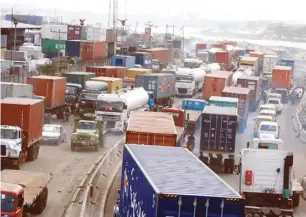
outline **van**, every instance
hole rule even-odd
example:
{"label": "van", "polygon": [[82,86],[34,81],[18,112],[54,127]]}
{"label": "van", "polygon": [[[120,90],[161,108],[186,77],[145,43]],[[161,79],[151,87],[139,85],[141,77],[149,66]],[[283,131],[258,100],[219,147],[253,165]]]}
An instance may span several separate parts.
{"label": "van", "polygon": [[268,95],[268,99],[271,98],[280,98],[278,99],[282,100],[282,95],[278,93],[269,93]]}
{"label": "van", "polygon": [[261,110],[259,113],[259,115],[264,116],[271,116],[274,122],[275,120],[276,122],[276,112],[272,110]]}
{"label": "van", "polygon": [[273,122],[273,118],[269,115],[268,116],[266,115],[258,115],[254,120],[254,130],[253,135],[254,137],[258,137],[258,131],[260,123],[264,121],[268,122],[269,121]]}
{"label": "van", "polygon": [[262,121],[259,126],[258,133],[259,138],[261,134],[271,134],[277,139],[279,138],[280,134],[280,128],[276,122],[266,121]]}

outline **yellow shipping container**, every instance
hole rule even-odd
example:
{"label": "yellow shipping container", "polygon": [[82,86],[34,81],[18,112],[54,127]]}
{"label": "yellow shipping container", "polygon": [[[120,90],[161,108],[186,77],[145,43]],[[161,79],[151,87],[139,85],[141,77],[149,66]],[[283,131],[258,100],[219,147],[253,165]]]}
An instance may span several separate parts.
{"label": "yellow shipping container", "polygon": [[152,69],[136,68],[129,68],[131,69],[127,69],[126,72],[126,77],[130,79],[136,79],[136,75],[150,74],[152,73]]}
{"label": "yellow shipping container", "polygon": [[7,49],[5,48],[0,48],[0,58],[4,58],[4,51]]}
{"label": "yellow shipping container", "polygon": [[258,57],[242,57],[239,62],[241,63],[239,64],[246,65],[256,65],[258,60]]}
{"label": "yellow shipping container", "polygon": [[106,77],[93,77],[95,78],[91,78],[89,79],[93,81],[97,81],[106,82],[108,85],[108,93],[112,93],[116,92],[116,90],[122,89],[123,85],[123,80],[122,78]]}

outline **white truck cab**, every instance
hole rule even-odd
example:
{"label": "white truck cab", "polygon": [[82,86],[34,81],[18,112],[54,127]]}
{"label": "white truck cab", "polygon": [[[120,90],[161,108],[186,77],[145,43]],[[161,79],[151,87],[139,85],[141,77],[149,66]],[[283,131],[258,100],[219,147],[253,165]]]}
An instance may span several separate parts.
{"label": "white truck cab", "polygon": [[184,61],[184,68],[199,68],[203,63],[203,61],[198,59],[188,58],[187,57]]}
{"label": "white truck cab", "polygon": [[280,128],[276,122],[264,121],[262,122],[261,122],[259,126],[258,133],[259,138],[260,138],[261,134],[271,134],[276,138],[278,139],[280,134]]}
{"label": "white truck cab", "polygon": [[1,131],[1,157],[19,158],[22,148],[22,140],[23,136],[22,129],[18,127],[14,126],[1,125],[0,127]]}

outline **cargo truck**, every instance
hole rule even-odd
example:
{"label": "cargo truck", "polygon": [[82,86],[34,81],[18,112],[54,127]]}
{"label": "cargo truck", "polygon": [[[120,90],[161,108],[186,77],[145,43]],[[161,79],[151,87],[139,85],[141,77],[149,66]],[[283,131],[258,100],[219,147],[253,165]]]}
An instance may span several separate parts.
{"label": "cargo truck", "polygon": [[26,84],[15,83],[5,82],[1,82],[1,99],[8,98],[6,97],[23,98],[32,98],[33,96],[33,89],[32,85]]}
{"label": "cargo truck", "polygon": [[136,77],[137,75],[150,74],[152,73],[152,69],[140,68],[131,68],[127,70],[126,73],[126,79],[136,79]]}
{"label": "cargo truck", "polygon": [[217,172],[233,173],[236,164],[235,161],[236,135],[236,132],[238,124],[238,119],[237,108],[229,107],[225,109],[223,107],[213,106],[206,106],[203,111],[202,116],[200,143],[200,159],[207,165],[212,169]]}
{"label": "cargo truck", "polygon": [[108,85],[106,82],[100,81],[86,81],[85,84],[85,89],[82,90],[80,94],[80,98],[78,106],[78,114],[81,118],[84,117],[85,114],[90,113],[94,114],[95,112],[95,107],[98,96],[103,93],[107,93],[108,89]]}
{"label": "cargo truck", "polygon": [[152,94],[148,94],[142,87],[137,88],[129,87],[131,88],[122,89],[113,94],[100,94],[97,99],[96,108],[95,115],[96,113],[96,120],[106,122],[106,126],[107,130],[114,130],[124,132],[126,129],[131,110],[132,111],[137,110],[148,110],[153,107],[154,103]]}
{"label": "cargo truck", "polygon": [[73,83],[66,83],[66,88],[65,101],[67,104],[73,111],[77,111],[81,92],[83,89],[82,85]]}
{"label": "cargo truck", "polygon": [[149,93],[153,95],[154,100],[154,104],[159,108],[168,107],[172,107],[174,99],[175,93],[175,75],[166,73],[152,73],[154,74],[150,74],[138,75],[136,77],[136,87],[142,87]]}
{"label": "cargo truck", "polygon": [[190,152],[186,149],[179,147],[146,146],[132,145],[125,145],[123,153],[122,171],[119,210],[120,216],[144,216],[148,217],[197,216],[206,216],[241,217],[244,215],[244,199],[239,194],[217,175],[201,162]]}
{"label": "cargo truck", "polygon": [[203,84],[204,82],[204,78],[206,74],[205,70],[202,68],[193,69],[185,68],[179,68],[175,75],[175,85],[176,95],[181,96],[187,96],[191,97],[195,95],[196,93],[197,92],[202,91]]}
{"label": "cargo truck", "polygon": [[292,72],[292,68],[288,66],[276,66],[273,68],[272,75],[272,87],[275,88],[282,88],[289,89],[291,86],[292,79],[291,76]]}
{"label": "cargo truck", "polygon": [[276,55],[264,55],[263,64],[263,74],[269,72],[271,73],[273,69],[278,63],[279,57]]}
{"label": "cargo truck", "polygon": [[2,170],[1,173],[1,216],[8,217],[6,216],[30,217],[34,214],[41,214],[44,210],[47,205],[48,194],[48,190],[47,185],[52,180],[52,175],[48,174],[27,171],[13,170]]}
{"label": "cargo truck", "polygon": [[65,104],[66,82],[66,78],[62,77],[52,76],[33,76],[27,78],[27,83],[32,85],[33,87],[33,94],[36,95],[45,97],[45,102],[44,100],[45,108],[45,112],[51,114],[51,115],[56,114],[57,118],[60,119],[65,119],[64,115],[66,110],[67,105]]}
{"label": "cargo truck", "polygon": [[199,68],[203,63],[203,61],[198,59],[195,59],[187,58],[185,59],[184,60],[184,68],[192,68],[190,69],[195,68]]}
{"label": "cargo truck", "polygon": [[[39,150],[39,142],[42,137],[42,130],[44,118],[44,105],[43,101],[38,99],[20,98],[6,98],[1,101],[1,160],[2,166],[15,167],[13,168],[19,169],[20,162],[25,162],[26,160],[31,161],[35,160],[38,156]],[[32,124],[34,120],[35,124]]]}
{"label": "cargo truck", "polygon": [[244,149],[241,151],[240,164],[239,193],[246,199],[246,213],[263,215],[268,216],[293,216],[293,207],[298,206],[299,202],[299,195],[296,196],[294,192],[296,187],[293,172],[293,154],[287,151],[271,149]]}
{"label": "cargo truck", "polygon": [[293,74],[295,66],[295,60],[293,59],[285,58],[281,58],[279,64],[279,65],[284,66],[292,67],[291,68],[292,73],[291,75],[293,78]]}
{"label": "cargo truck", "polygon": [[260,71],[258,70],[259,68],[259,63],[260,65],[258,57],[254,57],[244,56],[240,58],[239,63],[239,67],[244,66],[242,67],[246,67],[250,69],[254,72],[254,75],[258,76],[260,75]]}
{"label": "cargo truck", "polygon": [[127,128],[126,137],[126,144],[139,144],[148,145],[165,146],[169,146],[176,147],[177,139],[181,136],[177,134],[173,118],[171,114],[160,112],[153,112],[133,111],[130,116]]}

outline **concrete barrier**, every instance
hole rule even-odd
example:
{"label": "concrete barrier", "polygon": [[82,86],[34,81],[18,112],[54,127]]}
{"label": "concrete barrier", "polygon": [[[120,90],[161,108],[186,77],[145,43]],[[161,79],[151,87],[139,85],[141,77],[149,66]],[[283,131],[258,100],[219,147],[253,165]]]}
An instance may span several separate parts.
{"label": "concrete barrier", "polygon": [[96,168],[88,183],[86,190],[85,190],[80,213],[78,216],[82,217],[99,216],[104,216],[104,209],[106,202],[107,196],[117,172],[120,167],[122,159],[122,155],[125,138],[124,138],[118,143],[105,155],[103,159]]}

